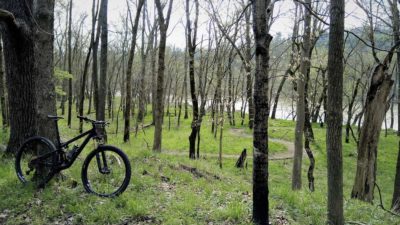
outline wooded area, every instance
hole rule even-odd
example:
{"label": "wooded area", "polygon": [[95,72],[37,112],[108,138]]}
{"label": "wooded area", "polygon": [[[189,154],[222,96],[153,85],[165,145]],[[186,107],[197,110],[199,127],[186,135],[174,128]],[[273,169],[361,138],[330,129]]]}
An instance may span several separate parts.
{"label": "wooded area", "polygon": [[[276,224],[400,224],[400,0],[333,0],[329,1],[293,0],[192,0],[95,0],[91,1],[73,0],[0,0],[0,106],[2,122],[0,141],[4,146],[0,161],[0,186],[4,191],[0,198],[7,199],[0,206],[0,224]],[[103,199],[83,194],[85,190],[75,181],[84,158],[78,157],[76,166],[62,173],[42,191],[38,191],[16,183],[13,161],[21,145],[30,137],[42,136],[57,144],[58,133],[49,115],[58,115],[67,118],[60,122],[61,139],[70,139],[89,128],[78,115],[108,122],[106,141],[123,149],[132,165],[132,180],[125,193],[113,199]],[[32,207],[32,213],[26,212],[22,206]],[[44,207],[44,219],[37,216]],[[47,208],[60,208],[61,212],[53,212]],[[36,174],[43,177],[43,168]]]}

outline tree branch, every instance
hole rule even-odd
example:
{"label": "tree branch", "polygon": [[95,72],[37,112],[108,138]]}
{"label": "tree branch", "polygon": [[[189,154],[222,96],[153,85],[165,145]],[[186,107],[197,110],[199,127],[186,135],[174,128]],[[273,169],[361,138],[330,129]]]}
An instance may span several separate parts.
{"label": "tree branch", "polygon": [[13,26],[18,27],[18,25],[16,21],[16,19],[13,13],[10,12],[6,10],[2,9],[0,9],[0,21],[6,22],[8,25],[12,25]]}
{"label": "tree branch", "polygon": [[[375,50],[383,52],[390,52],[390,50],[379,48],[368,43],[358,35],[351,31],[345,29],[344,31],[347,33],[352,35],[363,43],[363,44],[372,49]],[[331,25],[323,19],[315,12],[306,5],[303,1],[299,0],[294,0],[294,1],[299,3],[303,5],[310,11],[311,15],[315,17],[318,20],[324,24],[328,26]]]}

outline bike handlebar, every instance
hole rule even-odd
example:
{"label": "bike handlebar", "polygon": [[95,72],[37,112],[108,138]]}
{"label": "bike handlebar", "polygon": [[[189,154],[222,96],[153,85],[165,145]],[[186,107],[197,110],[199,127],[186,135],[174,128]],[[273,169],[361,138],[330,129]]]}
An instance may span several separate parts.
{"label": "bike handlebar", "polygon": [[96,123],[101,123],[108,124],[108,122],[104,121],[97,121],[84,116],[79,116],[78,114],[77,118],[78,118],[85,121],[85,122]]}
{"label": "bike handlebar", "polygon": [[84,120],[86,122],[93,122],[91,123],[95,122],[95,121],[84,116],[79,116],[78,114],[77,118],[81,119],[79,120]]}

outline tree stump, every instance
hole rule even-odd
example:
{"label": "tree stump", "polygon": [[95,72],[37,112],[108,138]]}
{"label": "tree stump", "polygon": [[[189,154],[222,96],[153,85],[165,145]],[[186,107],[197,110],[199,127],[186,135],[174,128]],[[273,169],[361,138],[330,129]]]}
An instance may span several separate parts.
{"label": "tree stump", "polygon": [[243,168],[245,164],[247,154],[247,150],[245,148],[242,152],[235,165],[235,167],[239,168]]}

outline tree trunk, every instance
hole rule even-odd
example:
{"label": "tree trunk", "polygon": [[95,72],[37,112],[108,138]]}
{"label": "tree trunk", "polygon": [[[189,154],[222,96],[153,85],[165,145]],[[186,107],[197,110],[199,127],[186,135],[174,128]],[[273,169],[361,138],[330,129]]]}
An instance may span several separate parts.
{"label": "tree trunk", "polygon": [[246,160],[247,152],[246,148],[245,150],[244,148],[240,156],[235,164],[235,167],[238,168],[243,168],[245,164]]}
{"label": "tree trunk", "polygon": [[164,84],[165,62],[165,58],[166,44],[167,33],[172,7],[173,0],[170,0],[166,19],[164,16],[163,9],[160,0],[155,0],[156,7],[157,7],[159,27],[160,31],[160,37],[158,57],[158,66],[157,79],[156,92],[155,116],[154,120],[155,124],[154,140],[153,145],[153,151],[161,152],[162,136],[162,127],[164,111],[164,105],[163,98],[164,94],[163,90]]}
{"label": "tree trunk", "polygon": [[315,123],[317,122],[319,117],[320,117],[320,110],[323,103],[326,97],[327,87],[328,89],[326,75],[326,70],[322,70],[321,74],[322,72],[323,84],[322,82],[323,89],[320,96],[317,104],[316,105],[312,114],[312,119],[311,119],[313,123]]}
{"label": "tree trunk", "polygon": [[105,119],[105,107],[106,103],[107,83],[107,72],[108,64],[107,60],[108,50],[108,26],[107,24],[108,0],[102,0],[101,2],[99,18],[99,25],[101,28],[101,32],[100,39],[101,37],[100,54],[100,80],[99,87],[101,91],[98,92],[98,100],[96,112],[96,119],[104,121]]}
{"label": "tree trunk", "polygon": [[[36,121],[36,110],[37,100],[35,92],[35,81],[39,73],[36,62],[34,34],[33,31],[34,24],[31,15],[26,7],[33,8],[32,2],[28,3],[22,0],[17,0],[13,1],[1,1],[0,8],[8,11],[0,13],[0,19],[3,23],[3,33],[4,51],[6,74],[7,88],[9,91],[8,99],[10,112],[10,137],[6,151],[9,153],[15,153],[22,142],[27,138],[37,134]],[[23,25],[17,24],[14,16]]]}
{"label": "tree trunk", "polygon": [[145,39],[144,39],[146,20],[145,21],[146,16],[146,5],[144,5],[144,10],[142,16],[142,39],[141,54],[142,58],[140,79],[139,84],[139,108],[137,118],[137,123],[143,123],[145,111],[145,103],[146,105],[145,98],[145,90],[146,86],[145,79],[146,75],[147,55],[147,51],[145,51]]}
{"label": "tree trunk", "polygon": [[233,124],[232,117],[232,114],[235,113],[231,111],[232,107],[231,108],[233,96],[233,89],[232,91],[233,85],[233,78],[232,65],[234,60],[233,51],[234,50],[233,47],[229,54],[228,61],[228,69],[227,67],[228,73],[228,100],[226,108],[227,110],[227,115],[229,122],[229,123],[232,127]]}
{"label": "tree trunk", "polygon": [[[98,83],[98,49],[101,29],[100,20],[97,25],[97,28],[95,28],[96,32],[94,38],[93,47],[92,52],[93,50],[92,63],[92,92],[93,104],[96,115],[98,114],[98,101],[99,95],[98,97],[99,92]],[[96,0],[98,5],[100,0]],[[101,12],[98,13],[101,14]]]}
{"label": "tree trunk", "polygon": [[327,107],[327,131],[326,135],[327,155],[328,179],[328,210],[327,223],[334,225],[344,225],[343,208],[343,172],[342,149],[342,121],[343,83],[343,63],[344,41],[344,0],[330,0],[330,22],[328,63],[328,84]]}
{"label": "tree trunk", "polygon": [[392,201],[392,206],[391,206],[394,212],[400,213],[400,141],[399,139],[398,151],[398,155],[397,162],[395,179],[393,196]]}
{"label": "tree trunk", "polygon": [[368,202],[372,202],[373,198],[374,188],[376,176],[377,150],[382,123],[385,116],[386,112],[390,105],[388,98],[391,89],[394,82],[391,78],[391,76],[388,71],[391,59],[398,44],[396,44],[387,55],[383,62],[376,65],[372,70],[371,83],[367,95],[366,102],[364,108],[364,121],[360,132],[360,136],[358,148],[357,169],[355,180],[351,196],[352,198],[356,198]]}
{"label": "tree trunk", "polygon": [[314,192],[315,188],[314,181],[314,176],[315,160],[314,156],[310,147],[310,141],[308,137],[306,137],[305,140],[304,147],[310,161],[310,163],[307,175],[308,179],[309,189],[311,192]]}
{"label": "tree trunk", "polygon": [[[305,110],[304,123],[305,121],[304,128],[304,134],[306,139],[310,142],[314,141],[314,133],[312,128],[311,119],[311,114],[309,104],[309,98],[308,93],[310,78],[310,70],[311,64],[307,64],[309,65],[307,71],[305,80],[304,99]],[[311,59],[312,51],[310,49],[308,59]]]}
{"label": "tree trunk", "polygon": [[[137,9],[134,21],[134,24],[131,24],[132,28],[132,32],[131,47],[129,53],[128,63],[126,73],[126,81],[125,96],[124,125],[124,134],[123,141],[125,142],[129,141],[130,133],[130,118],[131,114],[132,90],[132,69],[134,57],[136,43],[136,39],[139,20],[142,7],[144,3],[144,0],[140,0]],[[129,10],[129,14],[130,18],[132,16],[130,12],[130,10]]]}
{"label": "tree trunk", "polygon": [[[95,0],[93,0],[92,11],[92,22],[91,39],[87,55],[86,56],[82,77],[80,89],[79,100],[79,107],[78,114],[83,117],[84,111],[85,90],[87,83],[87,76],[89,67],[90,59],[91,54],[94,43],[95,28],[96,22],[97,13],[96,10]],[[79,127],[79,132],[82,133],[83,131],[83,120],[80,120]],[[91,106],[91,98],[89,95],[89,110]]]}
{"label": "tree trunk", "polygon": [[[2,121],[3,130],[5,130],[8,126],[8,119],[6,101],[5,102],[6,95],[6,91],[4,75],[4,67],[3,50],[3,46],[1,42],[0,45],[0,105],[1,109]],[[1,37],[0,35],[0,39],[1,41]]]}
{"label": "tree trunk", "polygon": [[[89,66],[89,62],[92,48],[92,43],[89,47],[87,55],[85,60],[84,69],[82,76],[81,84],[80,88],[79,101],[79,106],[78,115],[83,116],[84,112],[84,106],[85,94],[85,90],[87,79],[88,70]],[[83,131],[83,120],[80,120],[79,127],[79,132],[82,133]],[[90,103],[89,101],[89,105],[90,107]]]}
{"label": "tree trunk", "polygon": [[[394,189],[392,201],[392,208],[395,212],[400,213],[400,141],[399,141],[397,162],[395,180],[394,185]],[[397,1],[392,1],[391,7],[392,15],[392,20],[394,39],[395,43],[399,42],[400,40],[400,29],[399,12],[397,4]],[[397,135],[400,136],[400,54],[398,51],[397,54],[397,62],[396,60],[397,66],[397,100],[398,112],[397,117],[398,123],[397,130]]]}
{"label": "tree trunk", "polygon": [[245,27],[246,50],[245,56],[246,54],[246,61],[244,67],[245,67],[246,79],[246,94],[248,105],[249,120],[249,124],[248,124],[250,129],[253,129],[254,121],[254,115],[255,111],[253,101],[253,83],[250,63],[252,58],[251,47],[250,28],[251,24],[250,20],[251,14],[250,16],[250,11],[249,11],[245,13],[246,26]]}
{"label": "tree trunk", "polygon": [[152,113],[153,119],[152,123],[154,126],[155,122],[155,119],[156,115],[155,111],[156,107],[156,92],[157,82],[156,75],[157,77],[156,69],[157,71],[156,59],[157,51],[158,33],[158,29],[156,29],[155,33],[155,37],[152,50],[151,57],[151,65],[152,83],[151,93],[152,99]]}
{"label": "tree trunk", "polygon": [[[54,36],[48,34],[53,34],[54,26],[54,0],[39,0],[36,7],[35,18],[41,29],[36,33],[36,45],[35,57],[37,61],[38,73],[36,80],[36,87],[37,109],[36,107],[37,119],[36,117],[38,135],[47,137],[57,145],[56,129],[55,128],[54,121],[48,119],[47,115],[56,115],[56,99],[54,81],[53,75],[54,71],[53,62],[53,44]],[[71,14],[71,7],[70,12]]]}
{"label": "tree trunk", "polygon": [[353,113],[353,107],[355,100],[357,96],[358,88],[361,81],[360,77],[359,79],[357,79],[353,92],[352,98],[351,98],[349,103],[348,110],[346,126],[345,142],[348,143],[349,143],[350,136],[351,122],[352,117]]}
{"label": "tree trunk", "polygon": [[[72,74],[72,28],[72,8],[73,2],[74,1],[70,0],[69,5],[69,9],[68,28],[68,70],[69,74]],[[69,78],[68,81],[68,119],[67,123],[69,128],[71,128],[72,107],[72,78]]]}
{"label": "tree trunk", "polygon": [[301,189],[302,184],[301,179],[303,147],[303,136],[305,121],[305,81],[310,64],[309,54],[310,50],[311,26],[311,14],[308,8],[311,9],[311,0],[306,0],[304,8],[305,12],[304,19],[304,30],[302,52],[301,58],[302,62],[300,66],[300,74],[298,74],[297,83],[297,88],[298,96],[296,114],[295,142],[295,148],[293,165],[292,178],[292,189],[297,190]]}
{"label": "tree trunk", "polygon": [[256,58],[255,80],[253,97],[254,101],[254,107],[255,111],[254,118],[253,141],[253,220],[255,224],[265,225],[269,224],[268,211],[269,204],[268,197],[268,116],[269,112],[268,97],[268,88],[269,56],[269,48],[272,37],[268,34],[267,27],[267,12],[267,8],[270,4],[270,0],[256,0],[252,2],[253,10],[253,28],[255,40]]}

